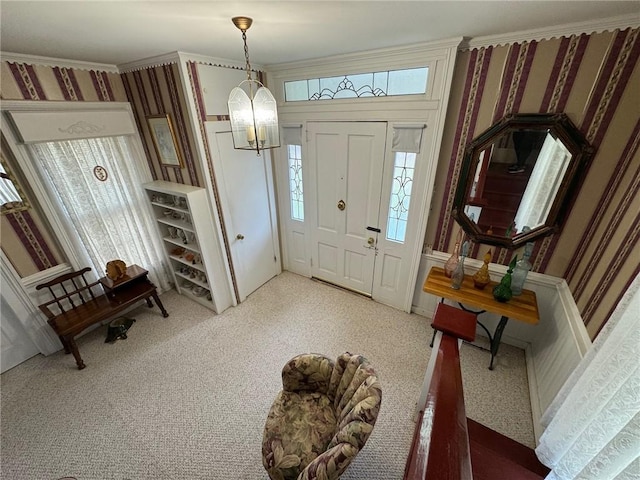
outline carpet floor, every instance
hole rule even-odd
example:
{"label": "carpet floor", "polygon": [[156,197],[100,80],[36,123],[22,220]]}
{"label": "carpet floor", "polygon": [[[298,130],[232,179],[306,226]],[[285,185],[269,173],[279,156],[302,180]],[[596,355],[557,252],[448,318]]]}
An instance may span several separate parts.
{"label": "carpet floor", "polygon": [[[77,339],[87,369],[77,371],[73,358],[60,352],[47,357],[38,355],[1,375],[1,477],[10,480],[53,480],[69,475],[81,480],[195,479],[232,480],[268,480],[261,462],[262,429],[270,406],[281,386],[280,370],[291,357],[304,352],[320,352],[334,358],[346,351],[366,355],[380,376],[383,394],[381,412],[368,443],[343,476],[343,480],[401,480],[413,433],[413,415],[431,350],[428,346],[432,335],[429,319],[387,307],[365,298],[285,271],[249,296],[245,302],[218,315],[171,290],[161,296],[170,317],[162,318],[157,308],[139,307],[128,315],[137,320],[128,333],[128,339],[105,344],[106,327],[100,327]],[[524,351],[502,344],[494,372],[487,369],[489,353],[466,344],[460,350],[467,416],[525,445],[534,447]]]}

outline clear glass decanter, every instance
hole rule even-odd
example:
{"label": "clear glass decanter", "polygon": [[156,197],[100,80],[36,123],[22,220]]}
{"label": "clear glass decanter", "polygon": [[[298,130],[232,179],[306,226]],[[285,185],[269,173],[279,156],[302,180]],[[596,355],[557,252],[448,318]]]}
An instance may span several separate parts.
{"label": "clear glass decanter", "polygon": [[444,270],[445,276],[451,278],[453,273],[456,269],[458,265],[459,261],[460,251],[460,247],[462,239],[462,231],[461,228],[458,232],[454,249],[450,258],[445,262],[444,266]]}
{"label": "clear glass decanter", "polygon": [[532,266],[529,260],[533,250],[534,244],[533,242],[528,242],[525,246],[523,256],[516,264],[512,276],[511,288],[513,295],[520,295],[522,292],[525,280]]}
{"label": "clear glass decanter", "polygon": [[462,254],[458,263],[455,269],[452,274],[452,281],[451,286],[455,289],[459,289],[464,279],[464,258],[468,255],[469,247],[469,242],[465,241],[462,247]]}

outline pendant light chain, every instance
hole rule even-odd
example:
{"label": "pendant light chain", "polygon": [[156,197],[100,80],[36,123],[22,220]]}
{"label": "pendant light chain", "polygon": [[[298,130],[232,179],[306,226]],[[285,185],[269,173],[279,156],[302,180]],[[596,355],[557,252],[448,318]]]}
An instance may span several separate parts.
{"label": "pendant light chain", "polygon": [[247,79],[247,80],[251,80],[251,68],[249,58],[248,46],[247,43],[246,30],[242,30],[242,36],[244,44],[244,50],[246,63]]}

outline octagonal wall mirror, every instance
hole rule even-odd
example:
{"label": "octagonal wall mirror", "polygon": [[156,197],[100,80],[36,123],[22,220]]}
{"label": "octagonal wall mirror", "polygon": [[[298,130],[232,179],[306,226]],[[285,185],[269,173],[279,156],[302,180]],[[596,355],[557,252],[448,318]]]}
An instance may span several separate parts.
{"label": "octagonal wall mirror", "polygon": [[512,249],[559,231],[570,201],[577,192],[585,168],[595,152],[582,134],[565,114],[517,114],[507,116],[474,139],[466,148],[456,191],[452,215],[462,228],[475,242]]}

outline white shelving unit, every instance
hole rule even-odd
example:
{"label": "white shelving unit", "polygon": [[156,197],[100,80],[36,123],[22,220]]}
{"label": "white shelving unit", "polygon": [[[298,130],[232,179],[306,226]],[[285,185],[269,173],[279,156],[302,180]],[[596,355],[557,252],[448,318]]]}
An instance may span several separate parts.
{"label": "white shelving unit", "polygon": [[186,296],[192,300],[216,311],[214,288],[214,267],[211,260],[214,254],[214,226],[205,189],[166,181],[156,181],[143,185],[154,213],[159,234],[162,239],[169,262],[177,292]]}

